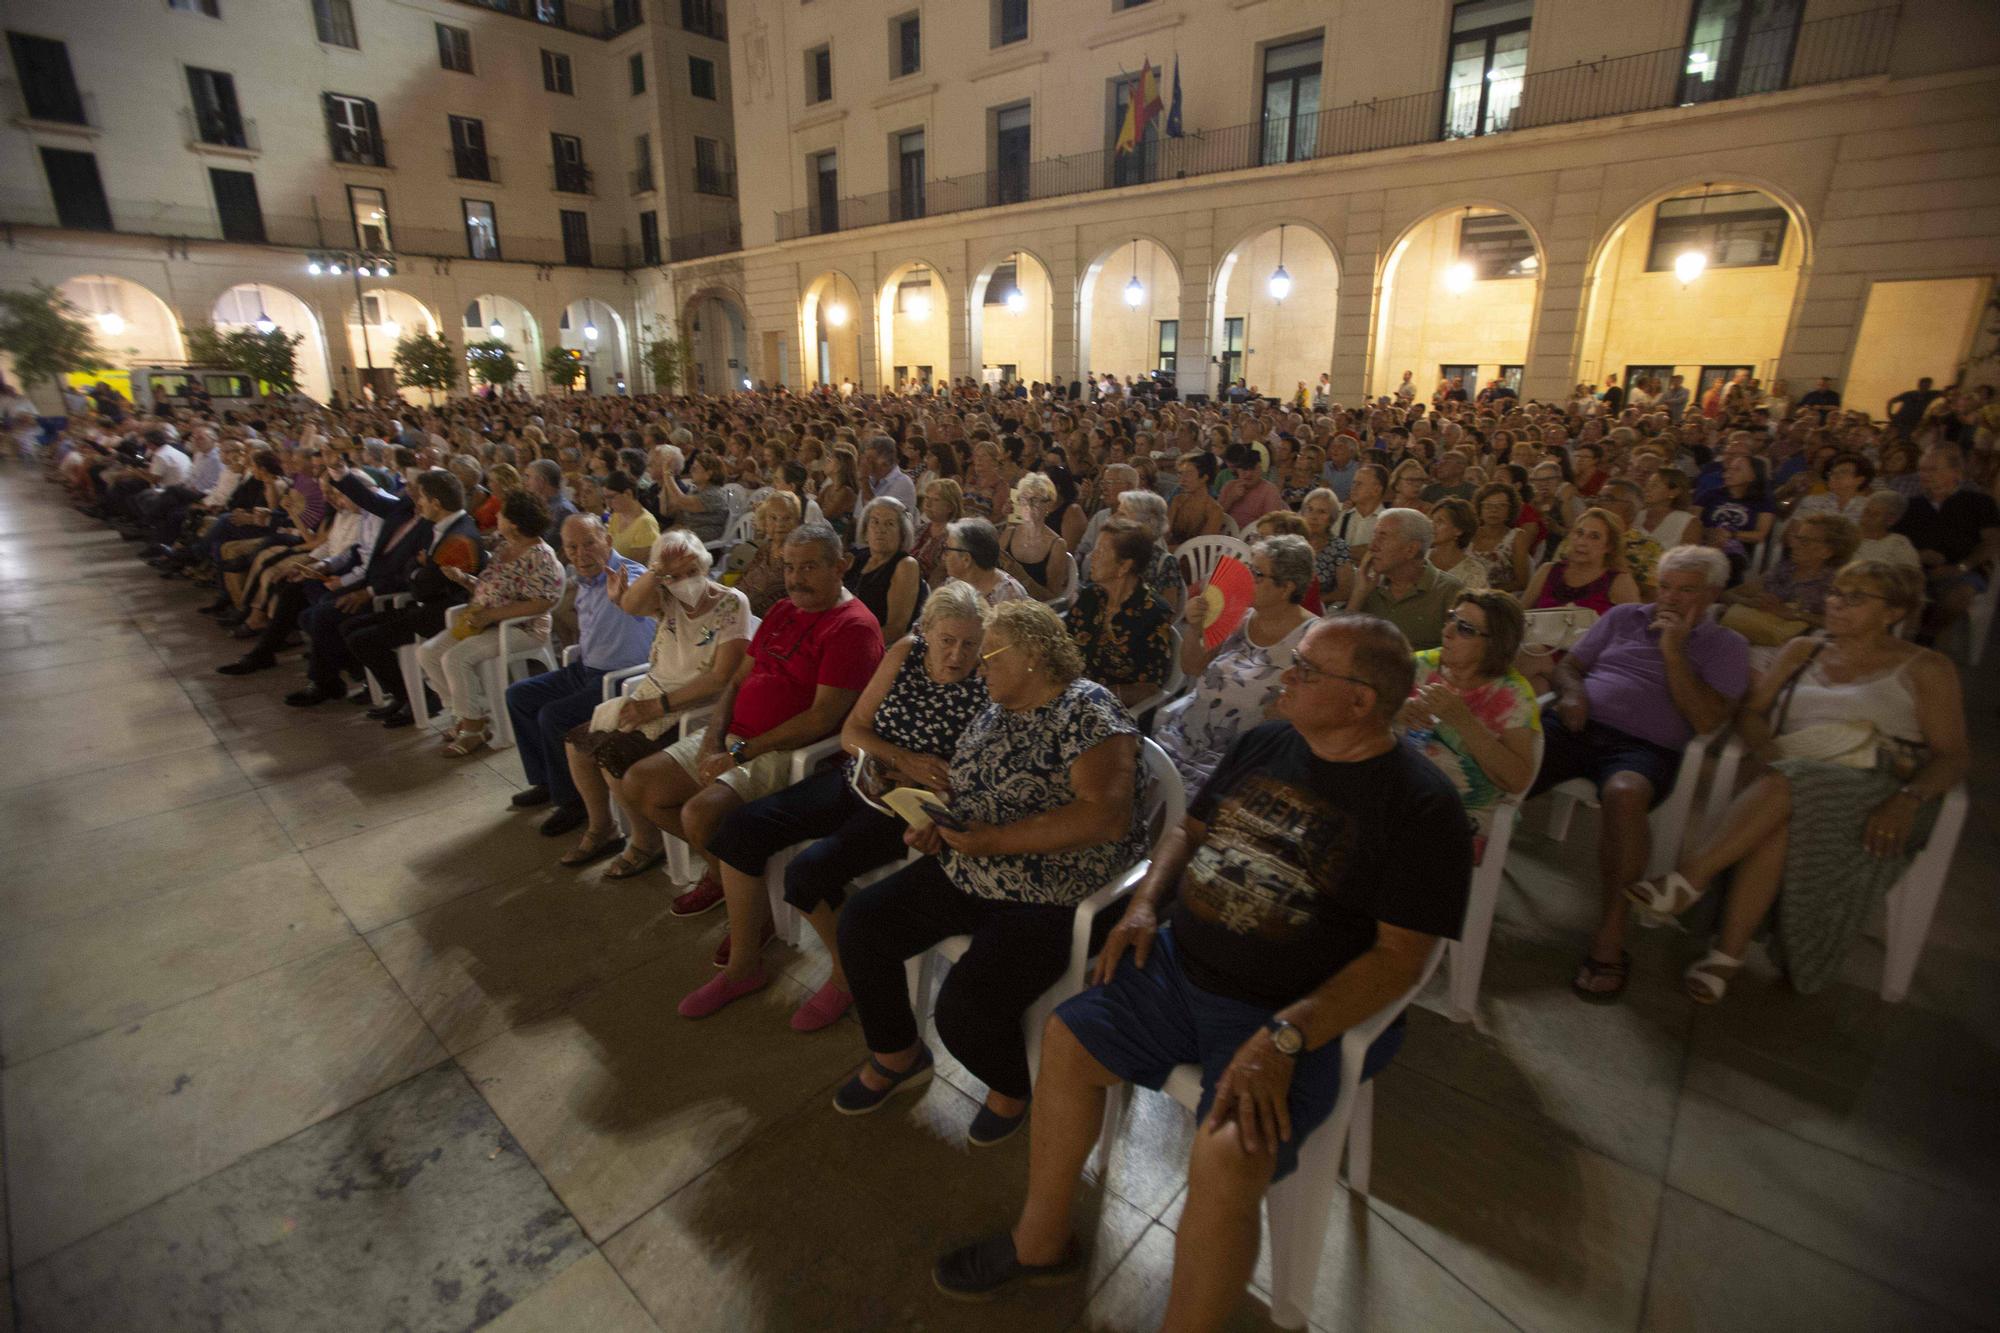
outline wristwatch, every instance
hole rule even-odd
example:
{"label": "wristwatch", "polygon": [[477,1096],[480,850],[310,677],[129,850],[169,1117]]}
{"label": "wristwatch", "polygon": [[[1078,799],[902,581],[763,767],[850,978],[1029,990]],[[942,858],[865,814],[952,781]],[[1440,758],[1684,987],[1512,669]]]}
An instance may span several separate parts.
{"label": "wristwatch", "polygon": [[729,746],[727,752],[731,758],[736,764],[741,765],[744,761],[743,757],[749,743],[747,740],[739,740]]}
{"label": "wristwatch", "polygon": [[1304,1050],[1304,1035],[1301,1029],[1294,1024],[1280,1017],[1274,1017],[1265,1024],[1265,1030],[1271,1034],[1273,1044],[1280,1053],[1289,1057],[1296,1057]]}

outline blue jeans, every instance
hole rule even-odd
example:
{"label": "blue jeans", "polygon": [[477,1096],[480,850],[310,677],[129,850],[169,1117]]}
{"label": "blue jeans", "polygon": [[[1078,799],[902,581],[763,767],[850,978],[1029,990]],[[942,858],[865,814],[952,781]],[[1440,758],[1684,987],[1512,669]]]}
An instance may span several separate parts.
{"label": "blue jeans", "polygon": [[547,788],[555,804],[578,805],[582,803],[569,771],[564,738],[572,728],[587,722],[602,698],[602,678],[607,672],[578,663],[513,683],[506,691],[506,702],[528,784]]}

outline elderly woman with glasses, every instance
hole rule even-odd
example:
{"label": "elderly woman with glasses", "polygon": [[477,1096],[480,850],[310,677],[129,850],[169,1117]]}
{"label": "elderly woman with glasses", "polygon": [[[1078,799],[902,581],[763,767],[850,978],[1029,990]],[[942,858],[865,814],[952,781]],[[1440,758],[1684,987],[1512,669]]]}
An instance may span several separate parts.
{"label": "elderly woman with glasses", "polygon": [[1305,537],[1279,534],[1256,542],[1251,548],[1253,599],[1250,611],[1225,640],[1212,649],[1205,644],[1206,602],[1199,594],[1189,600],[1179,662],[1187,677],[1198,682],[1193,692],[1166,705],[1158,715],[1157,738],[1191,792],[1204,784],[1241,733],[1270,720],[1299,641],[1317,619],[1300,604],[1313,582],[1314,556]]}
{"label": "elderly woman with glasses", "polygon": [[1679,916],[1696,903],[1726,870],[1731,876],[1717,939],[1683,976],[1687,993],[1700,1004],[1722,999],[1762,921],[1781,899],[1771,952],[1799,993],[1814,993],[1833,978],[1850,943],[1929,837],[1943,796],[1963,779],[1971,760],[1957,668],[1948,658],[1898,637],[1895,630],[1923,607],[1924,577],[1914,568],[1864,560],[1842,568],[1826,598],[1824,634],[1793,639],[1757,680],[1736,720],[1737,734],[1768,769],[1740,794],[1714,836],[1690,845],[1673,873],[1626,888],[1628,900],[1655,919]]}
{"label": "elderly woman with glasses", "polygon": [[971,586],[990,607],[1007,601],[1028,598],[1021,583],[1000,567],[1001,549],[998,534],[992,523],[975,515],[948,524],[942,565],[946,574]]}
{"label": "elderly woman with glasses", "polygon": [[1773,570],[1723,594],[1728,605],[1721,623],[1742,634],[1755,646],[1774,647],[1824,624],[1826,601],[1838,571],[1851,559],[1860,539],[1854,524],[1839,514],[1821,511],[1795,516],[1780,537],[1787,553]]}
{"label": "elderly woman with glasses", "polygon": [[1105,687],[1083,678],[1083,659],[1058,618],[1042,603],[1017,599],[992,610],[981,653],[990,703],[974,716],[957,742],[949,767],[950,798],[941,819],[904,835],[925,857],[852,898],[840,917],[838,943],[870,1055],[864,1065],[835,1095],[834,1108],[851,1116],[873,1111],[899,1091],[922,1085],[934,1063],[910,1001],[904,963],[951,935],[970,935],[973,942],[939,989],[933,1016],[943,1043],[989,1091],[967,1134],[975,1147],[999,1143],[1025,1123],[1031,1081],[1021,1016],[1067,966],[1076,904],[1145,854],[1145,796],[1135,724]]}
{"label": "elderly woman with glasses", "polygon": [[1421,750],[1457,790],[1475,827],[1475,856],[1482,855],[1496,806],[1504,796],[1524,794],[1534,778],[1541,743],[1539,707],[1531,684],[1513,665],[1524,633],[1525,619],[1519,603],[1509,594],[1485,590],[1463,593],[1446,614],[1441,647],[1415,653],[1415,686],[1396,720],[1407,742]]}

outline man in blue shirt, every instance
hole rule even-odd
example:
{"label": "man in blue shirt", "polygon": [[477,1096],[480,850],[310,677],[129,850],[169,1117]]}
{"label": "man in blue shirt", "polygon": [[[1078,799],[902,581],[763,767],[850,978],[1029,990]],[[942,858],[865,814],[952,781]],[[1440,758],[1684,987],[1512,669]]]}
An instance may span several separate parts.
{"label": "man in blue shirt", "polygon": [[1322,484],[1333,490],[1343,504],[1347,503],[1359,462],[1356,451],[1356,440],[1350,435],[1343,433],[1337,435],[1327,444],[1328,458],[1322,473]]}
{"label": "man in blue shirt", "polygon": [[556,807],[539,828],[545,836],[558,836],[581,827],[588,816],[569,773],[565,739],[571,729],[586,722],[602,698],[602,679],[608,672],[648,662],[656,627],[654,618],[629,615],[607,597],[607,573],[614,563],[630,582],[644,575],[644,565],[614,553],[605,524],[592,515],[572,515],[562,526],[561,537],[574,588],[581,649],[577,662],[512,684],[505,695],[529,787],[513,796],[511,806],[521,810],[554,802]]}

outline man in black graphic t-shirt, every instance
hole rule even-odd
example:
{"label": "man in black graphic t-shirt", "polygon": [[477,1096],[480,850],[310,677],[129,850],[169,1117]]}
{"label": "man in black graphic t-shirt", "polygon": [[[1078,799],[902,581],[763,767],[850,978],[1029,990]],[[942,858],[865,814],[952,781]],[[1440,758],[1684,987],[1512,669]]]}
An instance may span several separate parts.
{"label": "man in black graphic t-shirt", "polygon": [[[1278,705],[1282,718],[1241,736],[1161,850],[1098,961],[1095,987],[1060,1006],[1045,1030],[1034,1110],[1028,1199],[1014,1228],[954,1251],[937,1263],[933,1279],[945,1294],[978,1300],[1020,1278],[1055,1280],[1082,1270],[1069,1216],[1081,1170],[1099,1132],[1106,1089],[1126,1080],[1158,1089],[1177,1065],[1199,1064],[1204,1088],[1166,1320],[1170,1327],[1220,1326],[1248,1282],[1259,1248],[1258,1204],[1270,1185],[1296,1167],[1300,1142],[1332,1114],[1340,1083],[1340,1035],[1401,998],[1418,982],[1435,945],[1460,933],[1472,865],[1471,829],[1455,791],[1421,755],[1395,741],[1389,724],[1414,681],[1409,644],[1392,624],[1369,616],[1348,616],[1315,624],[1299,644]],[[1389,1029],[1370,1051],[1366,1073],[1381,1067],[1400,1042],[1400,1026]]]}

